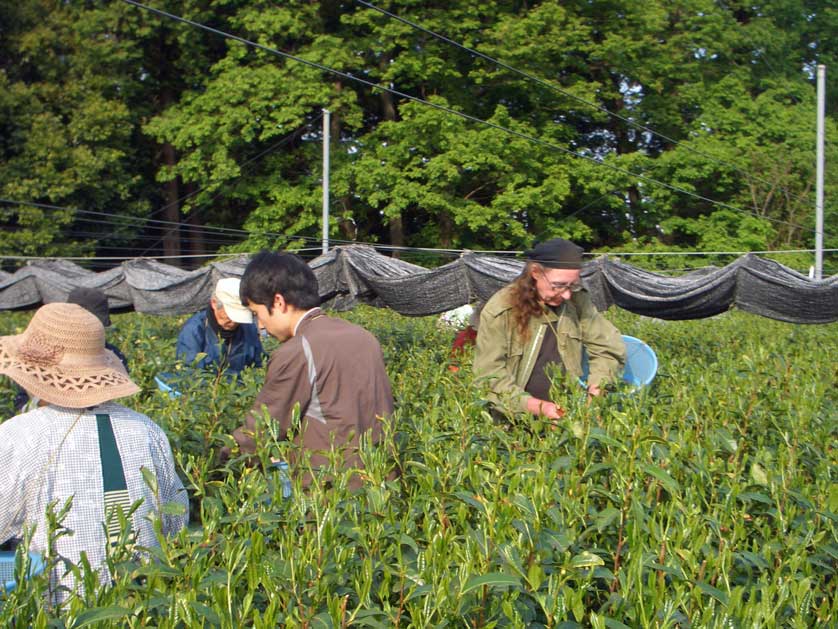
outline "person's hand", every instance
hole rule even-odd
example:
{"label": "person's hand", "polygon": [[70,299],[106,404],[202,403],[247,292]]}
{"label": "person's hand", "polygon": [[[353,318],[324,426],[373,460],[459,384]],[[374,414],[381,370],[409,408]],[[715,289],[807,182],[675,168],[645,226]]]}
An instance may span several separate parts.
{"label": "person's hand", "polygon": [[539,415],[551,419],[561,419],[565,414],[565,410],[560,407],[553,402],[532,397],[527,400],[527,410],[534,415]]}
{"label": "person's hand", "polygon": [[603,395],[603,392],[599,385],[590,384],[587,388],[589,398],[593,397],[597,397]]}

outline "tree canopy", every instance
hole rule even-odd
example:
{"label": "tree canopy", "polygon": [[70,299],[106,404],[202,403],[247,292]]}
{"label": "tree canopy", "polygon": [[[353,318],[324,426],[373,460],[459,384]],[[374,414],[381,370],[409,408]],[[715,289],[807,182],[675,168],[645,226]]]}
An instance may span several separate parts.
{"label": "tree canopy", "polygon": [[[321,111],[331,111],[331,237],[338,239],[422,247],[518,250],[539,239],[562,235],[599,250],[669,249],[748,250],[807,248],[814,244],[816,64],[828,64],[827,138],[838,132],[838,11],[825,0],[681,0],[447,1],[386,0],[375,5],[414,24],[395,19],[359,1],[149,0],[149,5],[259,44],[256,48],[122,2],[63,3],[52,0],[0,1],[0,197],[25,204],[0,203],[1,255],[149,255],[258,250],[319,237],[322,181]],[[838,247],[838,145],[827,143],[825,246]],[[307,65],[273,50],[319,65]]]}

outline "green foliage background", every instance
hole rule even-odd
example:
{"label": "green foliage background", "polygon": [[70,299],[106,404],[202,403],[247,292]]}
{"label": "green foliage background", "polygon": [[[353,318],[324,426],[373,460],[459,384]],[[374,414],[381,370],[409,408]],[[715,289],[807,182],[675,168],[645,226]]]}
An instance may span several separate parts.
{"label": "green foliage background", "polygon": [[[812,247],[815,125],[814,66],[828,65],[827,138],[836,138],[838,104],[838,12],[827,0],[681,0],[445,1],[385,0],[380,6],[539,78],[534,82],[352,1],[150,0],[150,5],[539,139],[535,143],[149,13],[122,2],[56,2],[52,0],[0,1],[0,197],[121,215],[124,220],[20,205],[0,204],[1,255],[192,253],[280,246],[290,237],[320,236],[321,108],[332,111],[332,238],[404,245],[479,249],[522,248],[537,239],[561,235],[601,249],[761,250]],[[836,143],[827,142],[826,247],[838,247]],[[627,170],[744,210],[737,212],[631,176]],[[138,227],[147,218],[190,222],[196,230]],[[196,229],[208,224],[247,231],[208,235]],[[585,155],[591,162],[553,147]]]}
{"label": "green foliage background", "polygon": [[[609,397],[586,406],[583,392],[571,386],[558,394],[569,414],[555,431],[541,423],[494,424],[466,363],[457,374],[446,369],[453,330],[438,327],[435,318],[407,319],[389,312],[363,308],[344,315],[370,329],[381,340],[398,409],[385,441],[399,453],[394,459],[386,447],[365,450],[366,482],[357,494],[347,490],[345,474],[305,492],[295,483],[293,500],[283,500],[277,477],[236,461],[221,467],[214,457],[260,388],[261,372],[247,372],[243,384],[194,380],[176,400],[154,389],[153,375],[174,366],[174,337],[182,319],[116,314],[109,339],[124,350],[143,393],[124,401],[162,424],[170,438],[179,470],[190,493],[193,524],[141,563],[119,548],[111,556],[114,584],[104,588],[88,576],[88,590],[59,614],[42,603],[47,580],[35,577],[0,603],[2,626],[317,627],[656,627],[833,627],[837,615],[838,509],[836,326],[796,326],[735,312],[700,321],[664,322],[613,310],[607,314],[624,332],[644,339],[658,352],[659,375],[646,394]],[[28,315],[6,313],[0,321],[0,334],[21,332]],[[263,461],[287,454],[288,445],[271,441],[259,453]],[[0,381],[0,412],[10,414],[10,385]],[[386,480],[394,464],[403,472],[399,481]]]}

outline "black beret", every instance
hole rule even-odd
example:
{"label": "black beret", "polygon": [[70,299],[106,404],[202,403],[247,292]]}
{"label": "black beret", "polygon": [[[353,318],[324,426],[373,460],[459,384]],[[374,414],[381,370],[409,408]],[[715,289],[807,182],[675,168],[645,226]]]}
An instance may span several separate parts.
{"label": "black beret", "polygon": [[560,238],[556,238],[536,244],[534,248],[524,252],[526,259],[548,268],[567,269],[581,269],[583,248],[567,240]]}

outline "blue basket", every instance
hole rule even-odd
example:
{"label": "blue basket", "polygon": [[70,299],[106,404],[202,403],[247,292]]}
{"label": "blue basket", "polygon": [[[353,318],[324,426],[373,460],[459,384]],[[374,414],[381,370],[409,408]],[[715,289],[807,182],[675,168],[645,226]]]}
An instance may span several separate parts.
{"label": "blue basket", "polygon": [[637,387],[641,387],[649,385],[655,377],[658,367],[658,361],[655,352],[643,341],[632,336],[624,335],[622,337],[626,345],[627,357],[622,377],[624,381]]}
{"label": "blue basket", "polygon": [[[638,389],[648,385],[652,382],[657,372],[658,362],[655,352],[644,341],[628,335],[621,335],[626,347],[627,357],[623,372],[621,376],[624,381]],[[583,350],[583,357],[582,364],[583,376],[579,381],[585,387],[589,369],[587,354]]]}
{"label": "blue basket", "polygon": [[[15,588],[17,584],[15,580],[15,551],[2,551],[0,554],[0,584],[2,582],[3,592],[11,592]],[[28,577],[32,577],[42,573],[45,567],[45,563],[42,556],[38,553],[30,552],[29,555],[30,560]]]}
{"label": "blue basket", "polygon": [[274,471],[276,475],[276,480],[282,485],[282,497],[286,499],[290,498],[292,494],[292,486],[290,478],[289,464],[284,461],[280,461],[272,463],[271,467]]}
{"label": "blue basket", "polygon": [[170,397],[175,398],[182,396],[181,392],[174,388],[169,382],[173,382],[177,377],[173,374],[169,373],[162,373],[154,376],[154,380],[159,390],[163,392],[168,393]]}

